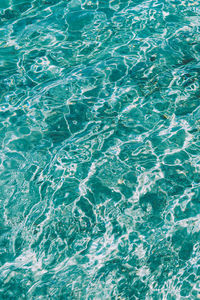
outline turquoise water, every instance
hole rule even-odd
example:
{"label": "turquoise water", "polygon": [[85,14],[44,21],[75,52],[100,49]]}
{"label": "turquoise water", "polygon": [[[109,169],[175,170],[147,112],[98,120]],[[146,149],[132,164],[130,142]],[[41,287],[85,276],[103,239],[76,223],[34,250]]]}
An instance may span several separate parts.
{"label": "turquoise water", "polygon": [[200,135],[200,6],[199,1],[129,0],[71,0],[0,0],[0,231],[0,300],[28,299],[32,300],[59,299],[76,300],[175,299],[200,299]]}

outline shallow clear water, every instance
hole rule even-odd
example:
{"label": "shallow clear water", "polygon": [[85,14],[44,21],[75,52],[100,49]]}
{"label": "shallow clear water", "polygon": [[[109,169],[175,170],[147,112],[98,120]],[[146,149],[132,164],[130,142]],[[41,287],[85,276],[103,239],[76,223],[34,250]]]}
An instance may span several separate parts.
{"label": "shallow clear water", "polygon": [[200,189],[200,89],[199,85],[200,71],[200,5],[198,1],[130,0],[84,0],[0,0],[0,231],[0,299],[73,299],[104,299],[200,299]]}

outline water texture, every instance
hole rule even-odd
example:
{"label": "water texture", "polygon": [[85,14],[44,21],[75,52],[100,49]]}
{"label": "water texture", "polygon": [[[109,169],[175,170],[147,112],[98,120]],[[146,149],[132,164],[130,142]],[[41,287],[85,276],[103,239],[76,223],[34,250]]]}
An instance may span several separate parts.
{"label": "water texture", "polygon": [[191,0],[92,0],[0,0],[0,258],[0,300],[28,299],[32,300],[61,299],[71,300],[180,299],[200,299],[200,135],[200,2]]}

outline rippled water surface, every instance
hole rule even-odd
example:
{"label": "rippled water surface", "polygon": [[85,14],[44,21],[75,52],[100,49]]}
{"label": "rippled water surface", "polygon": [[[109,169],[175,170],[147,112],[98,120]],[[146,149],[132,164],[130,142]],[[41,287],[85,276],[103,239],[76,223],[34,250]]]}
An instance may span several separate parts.
{"label": "rippled water surface", "polygon": [[36,300],[57,299],[76,300],[193,299],[200,299],[200,134],[200,2],[193,0],[112,0],[0,0],[0,253],[0,299],[11,300],[25,299]]}

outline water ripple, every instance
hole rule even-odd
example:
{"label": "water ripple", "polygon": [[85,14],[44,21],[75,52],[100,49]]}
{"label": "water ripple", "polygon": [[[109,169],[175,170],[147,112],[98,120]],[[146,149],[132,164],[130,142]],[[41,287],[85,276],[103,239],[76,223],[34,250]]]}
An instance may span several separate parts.
{"label": "water ripple", "polygon": [[198,2],[187,0],[158,1],[146,0],[114,0],[110,1],[94,0],[73,0],[69,1],[53,0],[1,0],[0,7],[0,146],[0,299],[200,299],[199,273],[199,195],[200,182],[199,137],[199,42],[200,6]]}

